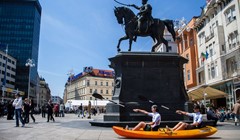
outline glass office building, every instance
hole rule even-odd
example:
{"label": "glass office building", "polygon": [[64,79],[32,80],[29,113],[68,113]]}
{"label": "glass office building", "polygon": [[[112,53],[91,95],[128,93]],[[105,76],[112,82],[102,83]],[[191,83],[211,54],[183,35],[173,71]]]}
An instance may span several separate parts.
{"label": "glass office building", "polygon": [[[24,92],[27,97],[28,90],[29,70],[30,72],[30,90],[31,88],[29,96],[34,98],[36,96],[37,74],[38,61],[39,41],[40,32],[41,14],[41,6],[38,0],[0,0],[0,44],[8,44],[8,53],[12,56],[17,59],[16,77],[15,88]],[[25,66],[26,62],[28,58],[34,59],[35,67],[32,67],[30,71],[29,67]],[[4,51],[6,48],[1,46],[0,50]]]}

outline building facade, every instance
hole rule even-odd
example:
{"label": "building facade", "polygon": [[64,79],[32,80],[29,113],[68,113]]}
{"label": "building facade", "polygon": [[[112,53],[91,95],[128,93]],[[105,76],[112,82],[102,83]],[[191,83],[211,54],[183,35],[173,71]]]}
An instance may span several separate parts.
{"label": "building facade", "polygon": [[49,87],[44,78],[40,78],[39,85],[39,103],[40,107],[41,107],[48,102],[51,98],[51,91]]}
{"label": "building facade", "polygon": [[198,53],[199,67],[197,70],[198,84],[204,84],[209,85],[224,92],[228,94],[228,97],[225,99],[220,99],[216,101],[216,104],[220,104],[223,106],[232,107],[233,103],[235,103],[237,98],[240,98],[240,93],[237,93],[240,88],[240,43],[239,45],[240,40],[239,36],[240,28],[240,19],[239,4],[239,0],[209,0],[206,6],[203,10],[201,15],[195,24],[196,26],[198,42]]}
{"label": "building facade", "polygon": [[[34,59],[35,67],[31,67],[30,80],[31,81],[30,88],[30,97],[35,99],[36,93],[35,88],[37,84],[37,72],[38,62],[39,40],[40,31],[41,13],[41,7],[38,0],[1,0],[0,3],[0,42],[4,44],[8,44],[8,53],[12,56],[17,59],[16,78],[15,87],[24,92],[28,94],[29,68],[25,66],[27,59]],[[4,50],[6,48],[0,48],[0,50]]]}
{"label": "building facade", "polygon": [[63,100],[61,97],[57,96],[51,96],[52,103],[55,104],[60,104],[64,101]]}
{"label": "building facade", "polygon": [[91,71],[79,73],[79,74],[69,78],[68,80],[68,84],[66,84],[65,89],[65,96],[66,100],[95,100],[95,98],[91,96],[95,92],[102,95],[105,99],[109,99],[110,100],[112,99],[114,82],[113,73],[113,71],[109,70],[92,69]]}
{"label": "building facade", "polygon": [[[1,82],[0,80],[1,90],[1,100],[4,95],[4,97],[4,99],[9,100],[14,99],[14,94],[17,90],[15,88],[15,84],[16,70],[16,66],[17,62],[15,58],[14,58],[9,55],[8,55],[4,52],[0,51],[0,76]],[[2,87],[4,90],[4,94],[3,93]],[[5,72],[6,69],[6,74]],[[5,81],[5,86],[4,84]],[[3,88],[4,87],[6,88]]]}
{"label": "building facade", "polygon": [[178,51],[179,55],[188,59],[188,63],[184,65],[184,71],[183,69],[185,85],[186,89],[189,89],[193,87],[197,86],[196,69],[198,66],[198,52],[197,45],[196,30],[194,30],[194,25],[197,18],[198,17],[193,17],[191,21],[183,28],[177,30],[176,35],[177,33],[177,41]]}

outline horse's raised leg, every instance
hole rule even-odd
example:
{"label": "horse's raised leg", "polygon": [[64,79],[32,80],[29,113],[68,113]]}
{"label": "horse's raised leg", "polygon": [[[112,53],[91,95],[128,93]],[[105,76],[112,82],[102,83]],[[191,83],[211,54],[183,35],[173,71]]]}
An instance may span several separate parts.
{"label": "horse's raised leg", "polygon": [[123,37],[119,39],[117,47],[117,51],[120,52],[121,51],[120,47],[121,41],[128,39],[130,38],[126,35],[126,36]]}

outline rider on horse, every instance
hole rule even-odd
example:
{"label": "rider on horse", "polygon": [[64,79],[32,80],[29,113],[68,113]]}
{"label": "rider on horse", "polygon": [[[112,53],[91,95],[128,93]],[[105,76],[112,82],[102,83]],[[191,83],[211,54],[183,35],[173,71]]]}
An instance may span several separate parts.
{"label": "rider on horse", "polygon": [[131,6],[141,11],[136,15],[139,15],[137,30],[135,30],[139,33],[143,33],[147,32],[150,26],[154,23],[152,15],[152,7],[149,3],[148,5],[147,2],[149,0],[142,0],[142,5],[143,6],[139,7],[134,4],[130,5]]}

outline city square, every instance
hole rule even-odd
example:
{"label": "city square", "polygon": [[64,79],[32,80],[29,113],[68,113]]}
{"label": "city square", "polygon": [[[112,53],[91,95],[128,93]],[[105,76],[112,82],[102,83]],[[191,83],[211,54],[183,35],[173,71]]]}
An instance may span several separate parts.
{"label": "city square", "polygon": [[[91,117],[93,119],[80,118],[75,114],[66,114],[64,118],[58,117],[55,118],[56,122],[54,124],[53,122],[47,123],[46,118],[42,118],[41,115],[36,115],[36,123],[31,122],[23,128],[19,127],[15,127],[15,120],[10,121],[5,118],[0,118],[0,140],[17,140],[21,139],[28,140],[100,140],[127,139],[117,135],[113,132],[112,128],[106,127],[95,127],[90,125],[89,121],[94,121],[92,119],[101,120],[103,114]],[[239,139],[240,135],[239,133],[240,127],[234,125],[233,120],[228,122],[221,122],[217,124],[218,132],[211,136],[204,139]]]}
{"label": "city square", "polygon": [[36,0],[0,0],[0,140],[23,139],[68,139],[166,139],[188,139],[200,138],[211,139],[239,139],[240,111],[240,0],[187,0],[183,1],[175,0],[140,0],[134,1],[126,0],[92,1],[60,0],[56,1]]}

